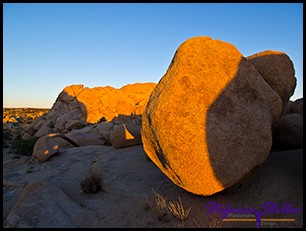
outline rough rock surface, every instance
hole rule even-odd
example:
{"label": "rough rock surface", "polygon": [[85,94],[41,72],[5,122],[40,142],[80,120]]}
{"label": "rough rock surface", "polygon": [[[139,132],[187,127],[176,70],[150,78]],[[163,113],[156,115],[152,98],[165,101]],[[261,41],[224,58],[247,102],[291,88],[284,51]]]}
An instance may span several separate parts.
{"label": "rough rock surface", "polygon": [[[66,228],[80,227],[89,228],[171,228],[184,227],[188,228],[213,227],[218,224],[223,228],[256,228],[256,222],[222,222],[220,215],[214,213],[208,216],[207,203],[219,203],[224,209],[229,203],[232,208],[261,208],[265,202],[273,202],[280,208],[286,203],[290,203],[290,207],[303,209],[303,150],[304,149],[271,153],[263,166],[239,185],[209,197],[200,197],[184,190],[176,185],[166,176],[162,173],[152,161],[146,160],[144,149],[141,145],[119,149],[108,146],[92,146],[69,148],[60,150],[58,154],[45,163],[29,162],[30,157],[8,160],[3,162],[3,227],[53,228],[57,227]],[[153,190],[170,202],[177,202],[179,196],[185,210],[191,207],[189,216],[183,223],[172,214],[163,215],[157,208]],[[295,222],[268,222],[262,221],[261,227],[286,228],[303,227],[303,210],[298,214],[278,214],[270,213],[262,216],[262,218],[294,218]],[[80,182],[91,173],[100,176],[103,190],[93,194],[87,194],[81,191]],[[253,218],[251,214],[244,215]]]}
{"label": "rough rock surface", "polygon": [[247,59],[255,65],[258,72],[262,75],[264,79],[273,89],[281,98],[283,102],[283,108],[288,103],[289,99],[293,94],[296,86],[295,69],[294,71],[293,63],[286,53],[278,51],[268,50],[246,57]]}
{"label": "rough rock surface", "polygon": [[37,118],[32,124],[27,127],[27,130],[33,131],[35,137],[40,137],[49,133],[67,133],[72,130],[80,128],[89,124],[93,124],[103,120],[110,121],[117,116],[121,115],[142,114],[151,93],[156,84],[154,83],[137,83],[124,86],[119,89],[108,86],[89,88],[81,84],[79,85],[73,85],[65,87],[56,100],[49,112],[42,118]]}
{"label": "rough rock surface", "polygon": [[137,145],[142,144],[141,135],[141,126],[137,125],[129,124],[122,124],[120,125],[115,125],[110,135],[110,141],[113,147],[118,148],[122,148]]}
{"label": "rough rock surface", "polygon": [[57,133],[51,133],[43,136],[38,139],[35,144],[33,150],[32,156],[36,158],[41,162],[44,162],[54,155],[57,154],[60,149],[69,147],[88,146],[96,145],[103,146],[103,145],[110,146],[112,145],[115,148],[120,148],[132,146],[142,144],[141,133],[141,121],[140,116],[130,116],[122,117],[122,116],[112,120],[112,122],[103,122],[87,126],[83,128],[79,129],[72,130],[71,132],[65,134]]}
{"label": "rough rock surface", "polygon": [[209,37],[200,36],[192,38],[184,42],[178,49],[167,71],[153,91],[143,115],[142,132],[142,139],[145,151],[150,158],[174,183],[190,192],[201,195],[211,195],[223,190],[239,182],[257,167],[263,164],[267,158],[272,145],[272,129],[280,117],[282,109],[282,99],[264,79],[253,64],[248,60],[231,44],[217,40],[213,40]]}
{"label": "rough rock surface", "polygon": [[303,148],[303,117],[301,114],[293,113],[291,114],[287,114],[281,117],[281,118],[276,129],[273,133],[273,149],[276,150],[283,150],[298,149]]}
{"label": "rough rock surface", "polygon": [[72,147],[74,145],[63,139],[61,137],[57,137],[53,136],[56,134],[49,134],[39,138],[36,142],[33,148],[33,151],[32,156],[36,158],[41,162],[45,162],[46,161],[54,155],[58,153],[58,152],[61,148]]}
{"label": "rough rock surface", "polygon": [[76,228],[97,227],[98,223],[98,219],[93,212],[86,209],[81,206],[74,201],[60,189],[51,184],[47,181],[33,181],[26,185],[16,204],[8,216],[8,220],[5,227],[8,228],[14,227],[25,228],[42,228],[49,227],[58,228],[67,227]]}
{"label": "rough rock surface", "polygon": [[296,100],[290,104],[290,113],[295,113],[303,115],[303,98],[301,98]]}
{"label": "rough rock surface", "polygon": [[296,149],[303,148],[303,97],[294,101],[289,101],[285,108],[281,117],[279,120],[275,129],[273,132],[273,144],[272,149],[277,151],[283,150]]}

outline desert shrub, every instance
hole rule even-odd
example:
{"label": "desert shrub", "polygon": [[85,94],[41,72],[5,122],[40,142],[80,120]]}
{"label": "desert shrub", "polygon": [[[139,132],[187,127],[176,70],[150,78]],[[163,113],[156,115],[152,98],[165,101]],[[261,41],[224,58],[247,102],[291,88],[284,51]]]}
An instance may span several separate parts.
{"label": "desert shrub", "polygon": [[90,174],[90,175],[85,178],[85,179],[81,181],[80,185],[83,192],[87,194],[94,194],[101,190],[102,190],[100,178],[94,174]]}
{"label": "desert shrub", "polygon": [[85,179],[80,182],[81,189],[84,193],[89,194],[94,194],[101,190],[102,191],[103,191],[102,188],[101,178],[99,174],[101,174],[101,172],[99,171],[97,171],[96,164],[95,166],[96,161],[93,161],[92,165],[90,167],[89,172]]}
{"label": "desert shrub", "polygon": [[34,137],[28,140],[23,140],[20,138],[16,138],[12,140],[11,145],[10,147],[16,152],[18,153],[16,154],[28,156],[32,155],[34,146],[36,142],[39,138],[40,137]]}

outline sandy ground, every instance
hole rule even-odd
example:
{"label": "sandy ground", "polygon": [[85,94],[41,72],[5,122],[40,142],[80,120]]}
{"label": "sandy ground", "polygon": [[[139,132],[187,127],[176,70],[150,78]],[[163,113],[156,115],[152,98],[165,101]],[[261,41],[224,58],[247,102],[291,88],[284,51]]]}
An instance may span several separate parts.
{"label": "sandy ground", "polygon": [[[262,207],[264,203],[269,202],[276,204],[280,208],[286,203],[295,208],[300,208],[301,212],[293,214],[285,211],[280,212],[276,210],[260,217],[267,219],[292,219],[291,221],[261,220],[261,227],[288,228],[303,227],[303,149],[271,153],[265,164],[257,171],[243,182],[223,192],[207,197],[198,196],[188,192],[172,183],[151,161],[146,158],[143,147],[141,145],[132,147],[120,149],[104,146],[92,146],[64,149],[44,163],[33,162],[30,157],[23,157],[19,159],[11,159],[3,161],[3,217],[4,227],[81,227],[90,228],[94,227],[111,228],[175,228],[184,227],[188,228],[221,227],[237,227],[256,228],[256,221],[222,221],[220,212],[209,213],[208,204],[213,203],[219,203],[224,208],[228,205],[233,208],[254,208],[264,211]],[[95,194],[86,194],[81,190],[80,183],[92,170],[93,162],[96,169],[100,170],[102,190]],[[184,210],[190,209],[187,219],[183,221],[174,216],[169,210],[159,210],[157,206],[157,194],[169,202],[177,202],[181,199]],[[231,219],[241,218],[248,219],[254,219],[255,215],[230,213],[226,218]],[[29,187],[31,182],[42,182],[40,187],[35,186]]]}

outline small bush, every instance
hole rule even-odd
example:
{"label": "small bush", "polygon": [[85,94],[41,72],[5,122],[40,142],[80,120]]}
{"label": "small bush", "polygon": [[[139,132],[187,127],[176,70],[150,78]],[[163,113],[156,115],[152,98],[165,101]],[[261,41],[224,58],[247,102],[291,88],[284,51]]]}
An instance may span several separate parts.
{"label": "small bush", "polygon": [[100,175],[102,174],[102,172],[98,170],[97,172],[97,166],[95,165],[96,161],[93,161],[92,165],[90,167],[89,172],[86,178],[80,182],[81,189],[84,193],[89,194],[94,194],[100,191],[100,190],[103,191],[102,187],[102,183]]}
{"label": "small bush", "polygon": [[26,173],[32,173],[34,168],[32,165],[31,167],[29,167],[26,171]]}
{"label": "small bush", "polygon": [[82,191],[87,194],[94,194],[101,190],[102,189],[101,184],[100,178],[93,174],[91,175],[90,175],[83,180],[82,180],[80,184],[81,186]]}
{"label": "small bush", "polygon": [[22,140],[21,138],[17,138],[13,140],[12,140],[11,144],[11,148],[20,155],[28,156],[32,155],[34,146],[36,142],[39,138],[40,137],[34,137],[28,140]]}

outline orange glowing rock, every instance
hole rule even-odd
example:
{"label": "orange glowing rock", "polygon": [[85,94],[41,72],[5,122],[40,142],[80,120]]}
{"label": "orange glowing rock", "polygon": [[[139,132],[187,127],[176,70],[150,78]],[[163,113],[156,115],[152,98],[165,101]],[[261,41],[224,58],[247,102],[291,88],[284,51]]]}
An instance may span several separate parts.
{"label": "orange glowing rock", "polygon": [[150,95],[156,84],[148,82],[149,83],[141,83],[129,84],[119,89],[114,88],[109,86],[89,88],[81,84],[68,86],[64,88],[57,98],[56,101],[46,116],[38,121],[34,121],[29,130],[34,130],[35,132],[34,137],[41,137],[46,134],[55,132],[66,133],[72,130],[88,125],[88,122],[92,124],[104,121],[110,121],[122,115],[128,116],[135,115],[141,115],[145,108]]}
{"label": "orange glowing rock", "polygon": [[122,88],[118,89],[109,86],[103,87],[99,87],[89,88],[82,85],[72,85],[65,88],[56,101],[64,102],[68,105],[69,109],[83,115],[87,123],[96,123],[103,117],[109,121],[120,114],[124,115],[141,114],[145,108],[147,100],[156,84],[154,83],[137,83],[124,86]]}
{"label": "orange glowing rock", "polygon": [[272,144],[272,133],[271,128],[279,118],[282,110],[282,101],[279,96],[264,79],[253,64],[245,58],[234,46],[229,43],[203,36],[189,39],[179,46],[166,73],[152,92],[146,108],[142,115],[142,140],[146,154],[175,184],[194,194],[208,196],[221,191],[239,182],[258,166],[262,165],[267,158]]}

